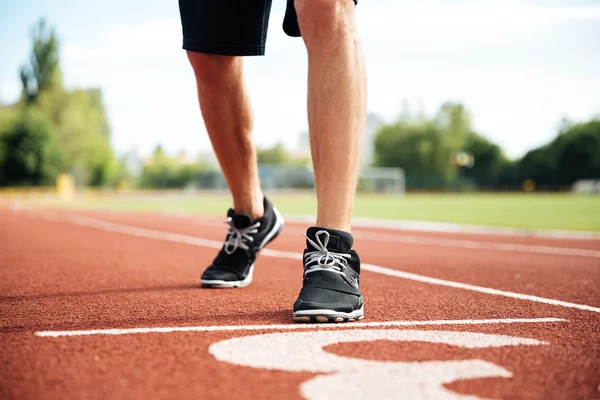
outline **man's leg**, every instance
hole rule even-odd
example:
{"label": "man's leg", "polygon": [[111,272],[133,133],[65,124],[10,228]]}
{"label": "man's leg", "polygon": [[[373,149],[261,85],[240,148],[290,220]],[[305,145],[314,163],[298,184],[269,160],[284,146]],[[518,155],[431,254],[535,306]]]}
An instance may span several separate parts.
{"label": "man's leg", "polygon": [[307,243],[304,253],[304,276],[302,289],[294,306],[294,320],[300,322],[337,322],[354,321],[364,317],[363,299],[359,288],[360,270],[360,260],[356,251],[352,249],[351,218],[360,160],[360,151],[366,111],[366,84],[362,54],[355,32],[354,9],[356,4],[351,0],[294,0],[300,31],[308,52],[308,114],[312,156],[316,183],[318,206],[316,226],[309,228],[306,235]]}
{"label": "man's leg", "polygon": [[347,231],[351,230],[351,216],[357,180],[363,132],[366,114],[366,82],[362,52],[355,33],[355,3],[351,0],[295,0],[299,26],[308,52],[308,115],[312,157],[314,168],[318,203],[317,226]]}
{"label": "man's leg", "polygon": [[195,73],[199,103],[208,134],[233,198],[234,208],[229,210],[228,215],[229,230],[223,247],[211,265],[203,274],[201,280],[202,285],[208,287],[245,287],[252,282],[254,264],[259,251],[277,236],[283,227],[283,220],[278,212],[264,196],[260,187],[255,149],[251,140],[252,128],[252,116],[250,104],[243,79],[243,66],[241,57],[224,56],[188,51],[188,57]]}
{"label": "man's leg", "polygon": [[251,137],[253,124],[252,111],[243,78],[243,58],[239,57],[212,55],[188,51],[187,54],[195,73],[199,103],[201,111],[210,140],[230,190],[236,212],[247,213],[254,219],[263,216],[263,198],[258,175],[256,152]]}
{"label": "man's leg", "polygon": [[201,285],[207,287],[245,287],[251,283],[255,261],[261,249],[276,237],[283,228],[283,219],[274,206],[264,197],[260,187],[255,149],[252,142],[252,113],[243,77],[243,56],[264,56],[271,0],[179,0],[183,37],[183,45],[194,71],[200,108],[209,137],[233,198],[234,207],[227,211],[228,231],[223,245],[211,264],[202,274]]}

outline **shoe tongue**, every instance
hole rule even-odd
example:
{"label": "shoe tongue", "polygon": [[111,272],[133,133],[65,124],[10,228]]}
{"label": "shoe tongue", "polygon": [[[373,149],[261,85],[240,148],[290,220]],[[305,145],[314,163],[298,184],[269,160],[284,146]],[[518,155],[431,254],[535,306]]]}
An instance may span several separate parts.
{"label": "shoe tongue", "polygon": [[[344,231],[314,227],[310,227],[307,231],[307,237],[318,244],[317,237],[318,235],[320,242],[324,244],[326,239],[326,235],[318,232],[325,231],[329,233],[329,240],[326,247],[329,250],[333,252],[346,253],[353,247],[353,236],[349,233]],[[306,245],[309,250],[318,250],[307,241]]]}
{"label": "shoe tongue", "polygon": [[234,226],[239,229],[242,229],[252,225],[252,220],[249,214],[237,213],[233,209],[229,209],[228,213],[228,217],[232,219]]}

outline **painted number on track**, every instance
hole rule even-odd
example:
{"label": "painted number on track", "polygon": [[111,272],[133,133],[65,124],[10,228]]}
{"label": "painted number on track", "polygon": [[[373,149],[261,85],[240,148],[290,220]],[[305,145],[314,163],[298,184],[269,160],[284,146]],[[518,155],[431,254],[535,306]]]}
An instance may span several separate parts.
{"label": "painted number on track", "polygon": [[403,330],[350,330],[276,333],[234,338],[215,343],[210,346],[209,351],[219,361],[256,368],[298,372],[303,371],[327,374],[320,375],[301,384],[300,393],[304,398],[314,400],[338,398],[349,399],[375,398],[380,400],[387,399],[477,399],[472,396],[460,395],[445,389],[443,385],[457,380],[495,377],[512,377],[511,372],[495,364],[478,359],[454,361],[400,362],[366,360],[342,356],[326,352],[323,347],[338,343],[382,340],[395,341],[415,341],[444,344],[468,348],[482,348],[523,345],[539,345],[544,343],[533,339],[469,332]]}

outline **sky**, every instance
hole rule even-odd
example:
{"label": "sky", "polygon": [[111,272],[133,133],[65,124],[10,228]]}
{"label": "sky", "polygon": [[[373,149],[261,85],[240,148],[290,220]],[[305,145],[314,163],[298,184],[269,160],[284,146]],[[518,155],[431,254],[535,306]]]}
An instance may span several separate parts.
{"label": "sky", "polygon": [[[600,115],[600,0],[360,0],[356,10],[358,35],[365,54],[369,94],[368,109],[390,123],[400,113],[404,100],[416,111],[421,106],[430,115],[445,101],[461,101],[470,111],[475,130],[501,146],[510,157],[518,157],[553,138],[563,118],[579,122]],[[177,2],[160,0],[83,2],[60,0],[9,0],[0,4],[0,102],[14,102],[20,93],[19,69],[31,52],[31,27],[43,15],[57,31],[60,42],[60,61],[67,88],[102,88],[112,131],[112,143],[119,154],[134,148],[146,155],[159,143],[169,152],[184,150],[190,154],[210,151],[210,144],[199,111],[193,74],[181,42],[181,28]],[[302,39],[287,37],[281,29],[285,0],[273,0],[267,44],[266,56],[245,58],[245,72],[255,118],[253,138],[257,146],[271,146],[280,141],[292,150],[298,143],[298,134],[307,130],[306,111],[307,56]]]}

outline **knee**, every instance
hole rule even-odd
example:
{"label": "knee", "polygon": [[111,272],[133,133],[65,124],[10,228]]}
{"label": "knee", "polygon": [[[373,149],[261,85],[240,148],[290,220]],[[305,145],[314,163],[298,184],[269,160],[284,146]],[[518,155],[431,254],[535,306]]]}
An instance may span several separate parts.
{"label": "knee", "polygon": [[197,80],[199,84],[207,85],[208,84],[220,83],[237,73],[241,73],[241,61],[242,63],[241,57],[215,55],[196,52],[191,51],[187,51],[187,55]]}
{"label": "knee", "polygon": [[295,6],[298,18],[298,22],[303,36],[305,40],[314,37],[331,37],[333,32],[343,29],[348,29],[353,31],[355,29],[354,14],[355,4],[353,0],[295,0]]}

